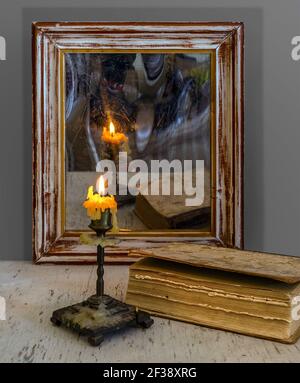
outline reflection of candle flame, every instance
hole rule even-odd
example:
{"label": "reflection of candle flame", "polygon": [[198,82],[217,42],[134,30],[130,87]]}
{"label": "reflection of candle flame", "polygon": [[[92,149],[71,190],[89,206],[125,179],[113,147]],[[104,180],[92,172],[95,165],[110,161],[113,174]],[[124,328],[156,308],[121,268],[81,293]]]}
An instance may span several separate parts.
{"label": "reflection of candle flame", "polygon": [[98,179],[96,183],[96,189],[99,195],[103,196],[105,193],[105,181],[103,176],[101,175]]}
{"label": "reflection of candle flame", "polygon": [[123,133],[121,132],[117,132],[114,124],[111,120],[108,125],[108,128],[107,126],[103,126],[103,128],[101,138],[104,142],[115,145],[120,145],[120,144],[128,141],[128,137]]}
{"label": "reflection of candle flame", "polygon": [[113,123],[114,122],[110,122],[109,129],[110,135],[112,135],[112,137],[115,133],[115,127]]}

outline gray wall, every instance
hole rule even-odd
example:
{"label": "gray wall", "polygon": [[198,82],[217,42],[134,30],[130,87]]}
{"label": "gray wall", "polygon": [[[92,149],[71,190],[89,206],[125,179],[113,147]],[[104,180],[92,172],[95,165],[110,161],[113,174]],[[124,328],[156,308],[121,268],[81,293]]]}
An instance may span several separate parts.
{"label": "gray wall", "polygon": [[300,183],[298,170],[300,166],[300,128],[299,119],[300,62],[291,61],[291,36],[300,35],[300,0],[211,0],[207,1],[193,0],[176,1],[160,0],[106,0],[69,1],[65,0],[11,0],[0,3],[0,34],[7,39],[7,61],[0,61],[0,174],[1,178],[0,199],[0,259],[31,259],[31,22],[36,20],[43,21],[63,21],[74,20],[83,21],[126,20],[231,21],[236,20],[245,22],[246,34],[246,96],[245,131],[245,248],[300,255],[299,227],[300,215]]}

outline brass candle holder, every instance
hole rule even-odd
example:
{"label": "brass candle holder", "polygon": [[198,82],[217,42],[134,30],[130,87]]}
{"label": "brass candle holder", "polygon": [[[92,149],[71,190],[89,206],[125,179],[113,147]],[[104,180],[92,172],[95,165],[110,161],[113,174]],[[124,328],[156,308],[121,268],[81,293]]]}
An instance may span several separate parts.
{"label": "brass candle holder", "polygon": [[112,228],[112,217],[110,209],[106,209],[101,215],[100,220],[92,220],[89,226],[97,235],[85,234],[81,235],[81,242],[88,245],[97,245],[97,270],[96,293],[83,302],[56,310],[52,315],[51,320],[55,325],[69,328],[84,336],[88,336],[88,340],[91,345],[96,346],[100,345],[104,339],[105,335],[130,326],[136,326],[144,328],[148,328],[153,324],[153,320],[147,313],[140,311],[133,306],[122,302],[114,298],[104,294],[104,268],[105,246],[117,244],[117,239],[106,239],[105,233]]}

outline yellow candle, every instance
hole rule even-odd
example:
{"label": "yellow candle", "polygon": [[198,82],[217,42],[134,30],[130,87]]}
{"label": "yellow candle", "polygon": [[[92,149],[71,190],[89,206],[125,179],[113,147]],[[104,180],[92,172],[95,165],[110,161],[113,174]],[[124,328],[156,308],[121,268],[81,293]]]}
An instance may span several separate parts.
{"label": "yellow candle", "polygon": [[101,138],[104,142],[112,144],[117,145],[121,144],[123,142],[127,142],[128,140],[128,138],[124,133],[118,132],[115,131],[115,127],[112,121],[111,123],[110,121],[109,128],[108,130],[107,127],[103,127],[103,129]]}
{"label": "yellow candle", "polygon": [[94,192],[93,186],[89,186],[86,200],[83,202],[83,206],[87,209],[87,214],[91,220],[101,220],[101,213],[105,211],[106,209],[110,209],[112,214],[112,221],[113,227],[112,231],[114,232],[118,231],[116,214],[117,212],[117,204],[115,199],[113,195],[105,195],[105,182],[103,176],[100,176],[97,181],[96,186],[96,192]]}

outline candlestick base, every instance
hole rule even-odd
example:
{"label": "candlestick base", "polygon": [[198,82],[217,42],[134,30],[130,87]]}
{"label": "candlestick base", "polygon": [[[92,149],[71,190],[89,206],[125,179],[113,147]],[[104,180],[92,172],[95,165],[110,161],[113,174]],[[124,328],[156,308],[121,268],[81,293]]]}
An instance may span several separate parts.
{"label": "candlestick base", "polygon": [[133,306],[129,305],[107,295],[99,296],[93,295],[83,302],[59,309],[53,312],[51,320],[55,325],[69,328],[84,336],[87,336],[90,344],[94,346],[100,345],[104,339],[105,335],[112,333],[127,327],[134,326],[145,328],[149,327],[153,324],[153,320],[147,313],[138,310]]}

